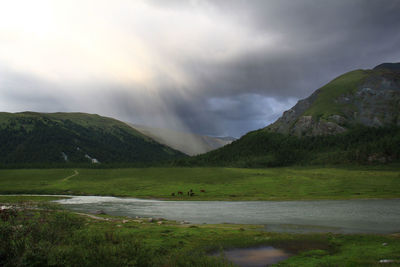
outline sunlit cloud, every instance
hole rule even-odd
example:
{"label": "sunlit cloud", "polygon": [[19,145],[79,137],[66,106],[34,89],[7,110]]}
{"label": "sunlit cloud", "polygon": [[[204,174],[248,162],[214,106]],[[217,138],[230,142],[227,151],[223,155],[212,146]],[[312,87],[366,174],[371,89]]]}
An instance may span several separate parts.
{"label": "sunlit cloud", "polygon": [[119,0],[111,2],[107,0],[80,1],[68,0],[60,1],[42,0],[14,0],[12,1],[2,1],[0,7],[0,61],[15,71],[29,73],[44,79],[62,83],[88,82],[101,80],[126,84],[132,82],[144,84],[147,88],[159,85],[157,81],[160,76],[167,76],[172,82],[189,87],[191,81],[179,64],[183,58],[191,57],[199,60],[210,59],[214,61],[226,61],[248,50],[259,49],[272,44],[273,37],[261,37],[231,20],[224,20],[223,15],[202,5],[196,5],[192,12],[182,9],[168,9],[149,4],[145,1],[131,1]]}

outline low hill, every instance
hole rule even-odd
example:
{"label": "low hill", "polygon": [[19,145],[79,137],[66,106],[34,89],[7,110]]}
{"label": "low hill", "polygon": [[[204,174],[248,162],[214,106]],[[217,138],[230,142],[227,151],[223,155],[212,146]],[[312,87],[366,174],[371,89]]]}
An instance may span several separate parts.
{"label": "low hill", "polygon": [[68,163],[143,163],[167,160],[183,156],[182,153],[161,144],[133,129],[121,121],[93,114],[79,113],[45,113],[23,112],[21,113],[0,113],[0,164],[6,165],[11,164],[46,164],[55,163],[59,164]]}
{"label": "low hill", "polygon": [[175,131],[167,129],[154,128],[145,126],[132,124],[128,124],[138,131],[162,144],[166,145],[172,148],[191,156],[200,154],[208,152],[229,144],[236,139],[232,137],[216,137],[206,136],[189,133]]}
{"label": "low hill", "polygon": [[177,164],[186,165],[207,165],[246,166],[277,166],[293,164],[315,164],[356,163],[386,163],[400,160],[400,63],[384,63],[371,70],[356,70],[340,76],[316,91],[308,98],[301,100],[274,123],[262,129],[248,133],[240,139],[220,149],[193,158],[180,160]]}

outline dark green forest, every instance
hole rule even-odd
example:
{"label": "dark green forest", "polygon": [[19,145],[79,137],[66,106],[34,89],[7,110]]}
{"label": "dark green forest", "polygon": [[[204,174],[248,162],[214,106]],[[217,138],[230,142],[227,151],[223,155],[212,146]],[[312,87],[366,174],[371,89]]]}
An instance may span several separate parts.
{"label": "dark green forest", "polygon": [[[210,152],[193,157],[187,157],[182,153],[158,143],[121,122],[113,119],[90,114],[76,113],[55,113],[51,114],[35,113],[21,113],[17,114],[0,113],[0,168],[12,168],[31,167],[35,168],[50,167],[90,167],[94,168],[164,166],[220,166],[243,167],[267,167],[299,165],[348,164],[382,164],[400,161],[400,126],[389,126],[378,128],[362,126],[355,126],[344,133],[335,135],[311,136],[298,137],[291,135],[276,133],[263,129],[251,132],[231,144]],[[92,163],[91,157],[97,159],[101,164]]]}
{"label": "dark green forest", "polygon": [[400,158],[400,127],[394,126],[378,128],[358,126],[342,134],[319,136],[299,137],[270,132],[263,129],[251,132],[231,144],[205,154],[190,158],[180,159],[176,161],[176,165],[193,166],[221,166],[244,167],[269,167],[295,165],[343,164],[378,164],[393,162],[398,162]]}
{"label": "dark green forest", "polygon": [[96,158],[101,164],[120,163],[146,163],[166,160],[182,156],[183,154],[170,148],[160,144],[134,130],[123,123],[112,119],[101,117],[97,115],[81,114],[78,120],[73,117],[55,117],[51,115],[32,113],[23,113],[19,116],[3,116],[0,125],[0,164],[7,165],[30,165],[35,166],[52,164],[58,166],[72,164],[93,164],[91,159]]}

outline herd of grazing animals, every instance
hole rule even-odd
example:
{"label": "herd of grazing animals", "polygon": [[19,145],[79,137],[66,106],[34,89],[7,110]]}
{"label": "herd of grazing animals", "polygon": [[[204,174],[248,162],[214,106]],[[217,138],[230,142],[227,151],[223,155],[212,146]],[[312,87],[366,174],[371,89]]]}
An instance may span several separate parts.
{"label": "herd of grazing animals", "polygon": [[[171,193],[171,196],[183,196],[183,192],[182,191],[178,191],[176,195],[175,192]],[[191,197],[195,195],[195,194],[191,188],[187,193],[187,195]],[[205,193],[206,191],[203,189],[200,190],[201,193]]]}

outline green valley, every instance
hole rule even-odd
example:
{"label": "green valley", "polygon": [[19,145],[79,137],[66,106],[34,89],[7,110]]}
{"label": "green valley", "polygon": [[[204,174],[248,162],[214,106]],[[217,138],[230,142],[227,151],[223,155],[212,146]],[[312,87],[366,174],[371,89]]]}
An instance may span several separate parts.
{"label": "green valley", "polygon": [[[175,200],[289,200],[312,199],[345,199],[368,198],[400,198],[400,175],[398,165],[387,165],[389,166],[315,167],[288,167],[261,169],[216,168],[137,168],[115,169],[75,169],[51,169],[34,169],[0,170],[0,194],[61,194],[118,196]],[[188,197],[185,193],[191,189],[196,193],[193,197]],[[180,191],[184,192],[184,196],[170,195]]]}
{"label": "green valley", "polygon": [[144,0],[128,1],[10,0],[0,2],[0,267],[365,267],[400,267],[400,0],[350,0],[332,1],[310,0]]}

